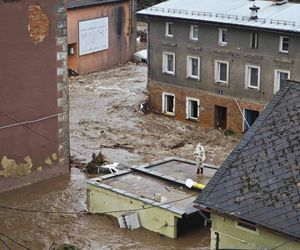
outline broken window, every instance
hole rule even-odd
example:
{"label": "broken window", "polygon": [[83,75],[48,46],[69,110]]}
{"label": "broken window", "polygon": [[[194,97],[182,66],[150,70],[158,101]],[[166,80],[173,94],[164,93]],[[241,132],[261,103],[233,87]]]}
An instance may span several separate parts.
{"label": "broken window", "polygon": [[163,101],[162,99],[163,105],[162,105],[163,107],[162,112],[165,114],[171,115],[175,115],[175,96],[174,94],[164,93],[163,94]]}

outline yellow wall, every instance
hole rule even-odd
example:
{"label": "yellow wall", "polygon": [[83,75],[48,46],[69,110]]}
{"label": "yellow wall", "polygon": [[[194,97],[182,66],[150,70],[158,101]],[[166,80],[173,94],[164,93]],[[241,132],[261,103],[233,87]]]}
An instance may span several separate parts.
{"label": "yellow wall", "polygon": [[[143,209],[138,211],[137,211],[140,223],[141,226],[151,231],[160,233],[171,238],[177,238],[177,220],[182,217],[180,215],[158,207],[153,207],[147,203],[142,202],[137,199],[131,198],[121,194],[99,187],[88,184],[87,187],[88,192],[87,196],[87,201],[89,209],[91,213],[98,213],[110,211],[121,211],[133,209]],[[109,214],[115,217],[117,217],[127,212],[117,212]]]}
{"label": "yellow wall", "polygon": [[[216,237],[215,232],[219,232],[220,237],[219,246],[220,249],[224,248],[227,249],[270,249],[274,248],[283,244],[285,244],[280,247],[276,248],[276,250],[300,250],[300,242],[297,242],[290,239],[270,232],[259,228],[256,232],[242,228],[237,227],[234,221],[223,217],[211,214],[212,223],[211,230],[211,250],[216,249]],[[283,243],[289,242],[286,244]]]}

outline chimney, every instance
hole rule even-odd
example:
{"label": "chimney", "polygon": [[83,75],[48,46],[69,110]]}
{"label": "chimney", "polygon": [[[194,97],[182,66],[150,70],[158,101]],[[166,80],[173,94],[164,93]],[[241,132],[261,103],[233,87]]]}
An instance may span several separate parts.
{"label": "chimney", "polygon": [[251,11],[251,18],[249,19],[254,20],[256,20],[258,17],[258,10],[261,8],[259,7],[254,4],[253,5],[253,6],[249,8]]}

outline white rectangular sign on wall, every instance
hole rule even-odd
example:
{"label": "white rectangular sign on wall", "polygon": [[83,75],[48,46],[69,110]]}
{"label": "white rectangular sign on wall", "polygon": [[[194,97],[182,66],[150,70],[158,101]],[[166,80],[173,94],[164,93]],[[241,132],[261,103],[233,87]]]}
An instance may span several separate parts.
{"label": "white rectangular sign on wall", "polygon": [[109,48],[108,39],[108,17],[102,17],[104,18],[99,18],[90,20],[80,21],[79,24],[79,54],[80,56],[100,51],[105,50]]}

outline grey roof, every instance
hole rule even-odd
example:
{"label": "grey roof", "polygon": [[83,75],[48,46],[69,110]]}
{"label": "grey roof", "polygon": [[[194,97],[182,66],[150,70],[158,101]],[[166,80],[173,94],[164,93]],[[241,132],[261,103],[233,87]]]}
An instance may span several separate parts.
{"label": "grey roof", "polygon": [[67,9],[77,8],[84,7],[88,7],[90,6],[103,4],[108,3],[119,2],[123,0],[67,0]]}
{"label": "grey roof", "polygon": [[300,241],[300,83],[290,81],[284,85],[283,89],[278,92],[271,101],[223,164],[208,184],[202,193],[195,202],[202,207],[209,208],[212,212],[219,212],[228,216],[253,222],[257,225],[294,238]]}
{"label": "grey roof", "polygon": [[[248,27],[262,29],[280,30],[286,32],[300,32],[300,4],[294,3],[288,3],[281,5],[276,5],[274,1],[268,1],[258,0],[254,2],[247,0],[183,0],[170,0],[138,12],[139,15],[154,16],[187,19],[207,22],[228,24]],[[258,19],[254,21],[250,19],[250,12],[249,8],[254,4],[261,8],[258,12]]]}

